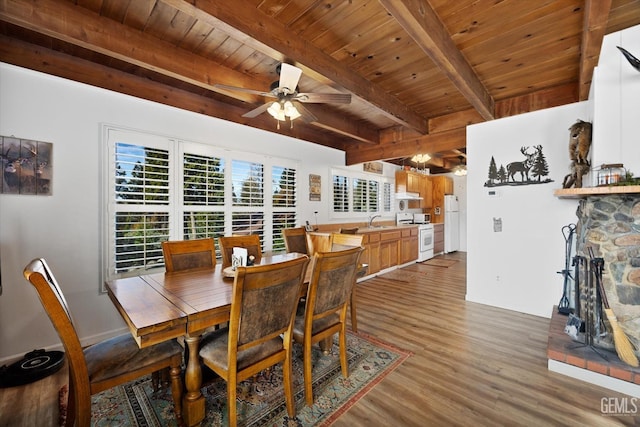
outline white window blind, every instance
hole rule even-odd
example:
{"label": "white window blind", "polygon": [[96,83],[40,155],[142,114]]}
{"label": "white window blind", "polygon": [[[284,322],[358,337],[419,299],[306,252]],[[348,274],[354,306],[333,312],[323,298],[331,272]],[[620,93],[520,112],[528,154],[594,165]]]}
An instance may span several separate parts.
{"label": "white window blind", "polygon": [[163,268],[162,240],[185,240],[236,234],[259,234],[264,253],[284,251],[282,228],[297,226],[298,208],[297,161],[228,150],[211,145],[176,140],[156,135],[116,128],[106,124],[103,128],[105,152],[102,174],[104,179],[103,198],[106,207],[103,219],[104,276],[102,281],[139,274],[151,269]]}
{"label": "white window blind", "polygon": [[379,212],[379,183],[371,179],[368,183],[368,212]]}
{"label": "white window blind", "polygon": [[333,208],[334,212],[349,212],[349,192],[348,179],[346,176],[334,175],[333,178]]}
{"label": "white window blind", "polygon": [[272,166],[272,205],[273,209],[272,220],[272,250],[275,252],[282,252],[286,250],[282,229],[296,227],[297,223],[297,211],[296,213],[297,200],[296,170],[290,167]]}
{"label": "white window blind", "polygon": [[355,178],[352,180],[353,190],[352,198],[353,208],[353,212],[367,212],[367,182],[365,179]]}
{"label": "white window blind", "polygon": [[391,212],[392,208],[392,198],[391,183],[387,182],[383,182],[383,212]]}
{"label": "white window blind", "polygon": [[137,145],[117,140],[111,147],[109,163],[112,167],[112,189],[109,193],[109,211],[114,214],[109,229],[111,243],[110,247],[109,260],[110,270],[117,274],[131,271],[151,268],[163,265],[161,242],[169,238],[170,209],[169,205],[170,189],[170,155],[168,150],[152,146]]}

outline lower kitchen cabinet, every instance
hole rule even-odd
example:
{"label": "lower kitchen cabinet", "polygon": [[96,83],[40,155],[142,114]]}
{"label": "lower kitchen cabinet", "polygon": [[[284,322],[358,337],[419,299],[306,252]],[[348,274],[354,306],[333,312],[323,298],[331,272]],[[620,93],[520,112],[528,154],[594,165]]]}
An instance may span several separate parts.
{"label": "lower kitchen cabinet", "polygon": [[444,223],[439,223],[434,225],[434,254],[439,254],[444,253]]}
{"label": "lower kitchen cabinet", "polygon": [[415,260],[418,258],[419,244],[419,240],[418,236],[419,232],[417,227],[413,227],[406,229],[404,229],[400,232],[402,233],[400,253],[400,264],[404,264]]}

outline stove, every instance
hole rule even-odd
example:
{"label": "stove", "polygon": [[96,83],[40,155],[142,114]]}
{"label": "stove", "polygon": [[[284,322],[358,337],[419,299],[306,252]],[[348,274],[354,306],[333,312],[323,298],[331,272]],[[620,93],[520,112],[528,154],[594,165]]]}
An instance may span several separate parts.
{"label": "stove", "polygon": [[414,214],[410,213],[401,212],[396,214],[396,225],[417,225],[419,234],[419,249],[417,262],[422,262],[434,257],[434,228],[433,224],[422,222],[416,223],[414,220]]}

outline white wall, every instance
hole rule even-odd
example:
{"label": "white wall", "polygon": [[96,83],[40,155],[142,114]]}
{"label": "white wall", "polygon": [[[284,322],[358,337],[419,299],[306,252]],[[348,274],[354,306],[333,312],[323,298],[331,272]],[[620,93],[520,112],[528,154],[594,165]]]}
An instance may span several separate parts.
{"label": "white wall", "polygon": [[[640,176],[640,142],[638,124],[640,117],[640,73],[628,63],[616,46],[622,47],[640,59],[640,25],[623,31],[607,35],[603,41],[598,66],[595,71],[593,81],[592,99],[594,110],[592,156],[592,166],[613,163],[621,163],[637,177]],[[596,185],[597,174],[593,173],[592,184]]]}
{"label": "white wall", "polygon": [[[316,221],[329,223],[330,167],[335,166],[344,167],[344,155],[341,151],[197,114],[0,63],[0,134],[53,143],[53,175],[51,196],[0,195],[0,257],[3,291],[0,297],[0,361],[21,356],[27,351],[57,345],[60,341],[43,311],[34,289],[22,277],[22,269],[32,258],[43,257],[47,259],[67,297],[83,342],[87,344],[123,331],[124,324],[106,295],[99,294],[100,236],[99,187],[100,145],[100,124],[105,123],[217,146],[299,160],[301,220]],[[319,174],[322,178],[321,202],[308,202],[308,174]],[[384,174],[393,177],[396,167],[384,163]],[[352,169],[362,170],[361,164]]]}
{"label": "white wall", "polygon": [[[623,31],[605,36],[598,66],[595,71],[589,101],[469,126],[467,148],[469,157],[468,168],[468,241],[467,300],[537,315],[549,317],[553,306],[559,302],[563,284],[562,277],[556,273],[564,268],[564,238],[560,231],[562,226],[576,221],[577,200],[559,199],[553,196],[553,189],[561,188],[564,175],[568,173],[568,128],[578,119],[593,121],[593,138],[591,152],[592,168],[605,163],[623,163],[636,177],[640,176],[640,147],[637,130],[640,108],[640,73],[632,68],[615,46],[621,46],[640,58],[640,25]],[[529,146],[543,144],[554,184],[517,187],[497,187],[500,197],[489,197],[482,183],[486,180],[490,156],[495,155],[497,163],[513,157],[520,146]],[[503,233],[493,233],[493,217],[503,219]],[[596,172],[582,182],[584,186],[595,185]]]}
{"label": "white wall", "polygon": [[[554,190],[562,187],[563,178],[569,171],[568,145],[569,139],[568,129],[579,117],[588,121],[588,103],[579,103],[468,126],[467,133],[468,175],[467,204],[467,300],[546,317],[550,317],[553,305],[558,303],[562,293],[563,279],[557,272],[564,268],[564,238],[561,232],[562,226],[576,221],[577,201],[556,198],[553,194]],[[532,185],[485,187],[491,156],[495,158],[497,166],[525,158],[520,153],[520,147],[542,145],[553,183]],[[494,232],[494,218],[502,218],[502,232]],[[498,196],[488,196],[488,189],[497,190]]]}

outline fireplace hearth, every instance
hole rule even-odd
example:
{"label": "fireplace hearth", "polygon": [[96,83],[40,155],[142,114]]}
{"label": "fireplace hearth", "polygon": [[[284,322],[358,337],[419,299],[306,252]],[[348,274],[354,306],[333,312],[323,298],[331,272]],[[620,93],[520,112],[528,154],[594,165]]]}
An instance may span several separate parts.
{"label": "fireplace hearth", "polygon": [[[577,211],[578,220],[576,230],[576,257],[587,261],[586,265],[596,258],[602,258],[604,262],[602,281],[607,298],[620,326],[636,349],[640,349],[640,194],[615,194],[607,195],[590,196],[581,200]],[[584,341],[611,351],[614,347],[610,326],[605,318],[601,315],[600,300],[593,285],[592,269],[582,268],[575,279],[579,282],[580,291],[580,314],[590,313],[589,319],[591,323],[585,330],[590,331],[592,337],[587,337]],[[636,356],[640,358],[640,351],[636,351]]]}

